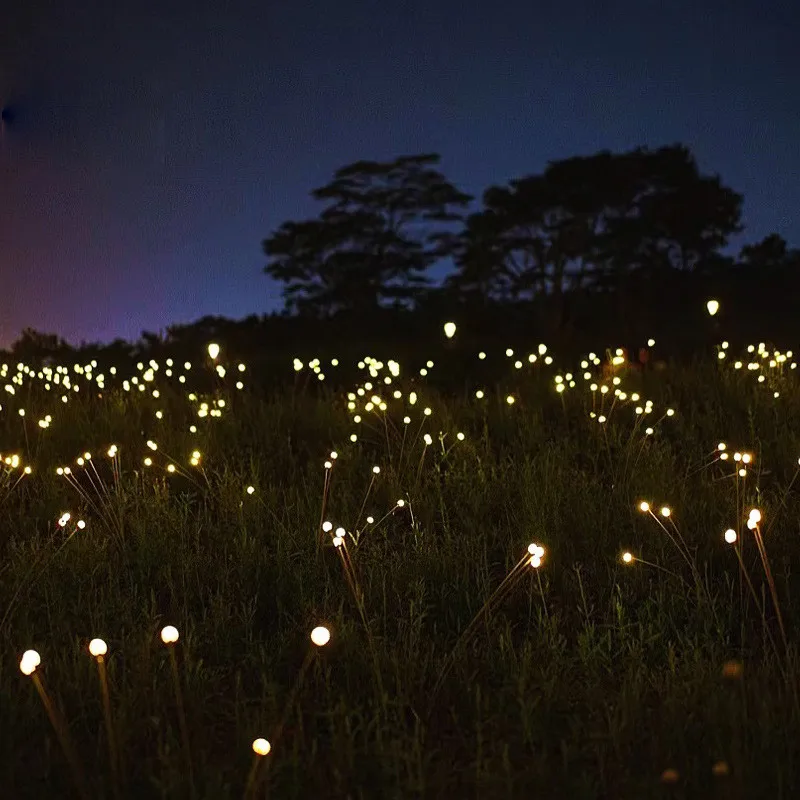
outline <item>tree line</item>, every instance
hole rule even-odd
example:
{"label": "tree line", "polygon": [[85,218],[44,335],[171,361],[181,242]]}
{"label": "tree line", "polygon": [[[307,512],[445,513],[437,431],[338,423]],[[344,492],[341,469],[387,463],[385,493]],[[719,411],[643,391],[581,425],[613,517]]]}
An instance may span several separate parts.
{"label": "tree line", "polygon": [[[472,309],[476,312],[499,304],[534,303],[556,331],[570,325],[571,307],[588,296],[613,295],[617,313],[629,314],[636,305],[659,296],[667,286],[694,276],[709,285],[729,279],[733,271],[798,271],[800,254],[776,234],[742,248],[736,257],[725,251],[732,237],[742,231],[742,196],[724,184],[719,176],[702,173],[688,147],[678,144],[653,149],[641,148],[616,154],[608,151],[551,162],[543,171],[485,189],[478,210],[467,211],[475,198],[464,193],[441,172],[439,154],[403,156],[390,161],[359,161],[337,170],[330,183],[310,193],[325,206],[315,219],[285,222],[261,244],[268,260],[263,272],[283,285],[284,312],[305,317],[326,318],[345,312],[368,313],[379,307]],[[437,284],[429,278],[430,269],[439,262],[451,265],[449,277]]]}
{"label": "tree line", "polygon": [[[800,252],[775,233],[730,254],[729,241],[742,231],[742,196],[724,184],[719,176],[702,173],[689,149],[679,144],[653,149],[641,148],[621,153],[602,152],[549,163],[543,171],[487,188],[478,202],[455,186],[441,171],[439,154],[402,156],[390,161],[359,161],[337,170],[329,183],[310,194],[324,205],[316,219],[283,222],[261,245],[268,261],[263,271],[283,285],[284,308],[279,313],[236,320],[208,316],[188,325],[172,325],[158,333],[143,332],[138,342],[70,345],[58,336],[27,328],[4,356],[22,360],[96,359],[108,364],[180,354],[191,360],[211,340],[225,341],[235,351],[282,363],[287,347],[296,352],[352,341],[360,347],[368,327],[371,346],[383,339],[390,348],[440,335],[445,318],[464,322],[475,337],[547,336],[549,341],[594,346],[597,341],[635,343],[654,335],[691,350],[709,319],[703,317],[706,298],[718,296],[725,311],[714,320],[716,335],[771,337],[792,346],[800,332],[794,300],[800,293]],[[435,265],[449,266],[449,275],[437,282],[430,277]]]}

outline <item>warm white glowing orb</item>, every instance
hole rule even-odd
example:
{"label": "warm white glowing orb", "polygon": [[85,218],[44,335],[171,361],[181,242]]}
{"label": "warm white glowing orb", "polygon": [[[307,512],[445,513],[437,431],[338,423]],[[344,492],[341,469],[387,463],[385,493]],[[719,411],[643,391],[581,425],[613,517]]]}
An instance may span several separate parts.
{"label": "warm white glowing orb", "polygon": [[311,640],[316,646],[321,647],[327,644],[330,640],[331,635],[329,629],[323,626],[318,626],[311,631]]}
{"label": "warm white glowing orb", "polygon": [[41,659],[39,653],[34,650],[28,650],[24,652],[20,662],[20,669],[24,675],[31,675],[41,663]]}
{"label": "warm white glowing orb", "polygon": [[173,626],[169,625],[164,627],[161,631],[161,637],[162,641],[166,644],[172,644],[178,641],[179,633],[177,629]]}
{"label": "warm white glowing orb", "polygon": [[89,647],[89,651],[92,656],[97,657],[106,655],[108,650],[107,645],[104,640],[97,638],[90,640]]}
{"label": "warm white glowing orb", "polygon": [[258,755],[262,756],[266,756],[271,750],[271,744],[266,739],[262,738],[258,738],[253,741],[252,746],[253,751]]}

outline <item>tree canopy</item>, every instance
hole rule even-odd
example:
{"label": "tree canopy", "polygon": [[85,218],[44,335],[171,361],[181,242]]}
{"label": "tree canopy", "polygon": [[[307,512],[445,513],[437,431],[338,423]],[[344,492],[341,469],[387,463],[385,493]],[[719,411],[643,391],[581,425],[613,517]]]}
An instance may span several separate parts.
{"label": "tree canopy", "polygon": [[284,284],[284,297],[287,310],[303,314],[326,315],[342,310],[368,311],[386,302],[402,305],[412,300],[420,288],[427,285],[426,271],[448,252],[450,226],[461,219],[461,211],[472,199],[452,185],[436,167],[441,159],[436,153],[401,157],[389,162],[360,161],[339,169],[330,183],[311,192],[314,198],[328,204],[317,219],[298,222],[286,222],[263,243],[263,250],[270,260],[263,271]]}
{"label": "tree canopy", "polygon": [[[424,311],[511,307],[532,310],[548,330],[568,328],[576,315],[585,319],[590,302],[625,320],[667,295],[682,296],[690,285],[702,292],[721,289],[736,275],[768,274],[788,285],[799,279],[800,254],[776,234],[742,248],[738,256],[730,252],[731,239],[742,230],[742,196],[726,185],[718,175],[702,172],[688,147],[674,144],[652,149],[641,147],[623,153],[606,151],[549,162],[542,171],[486,188],[477,207],[440,172],[438,154],[402,156],[391,161],[360,161],[338,170],[330,183],[312,192],[312,197],[326,205],[316,219],[284,223],[262,244],[269,261],[264,271],[284,285],[285,311],[325,318],[342,310],[364,312],[381,307],[411,307]],[[443,283],[432,286],[427,274],[434,262],[448,262],[454,269]]]}
{"label": "tree canopy", "polygon": [[718,177],[702,175],[687,148],[677,145],[653,151],[641,149],[621,154],[602,153],[550,163],[543,173],[511,181],[507,186],[487,188],[483,198],[483,209],[468,217],[457,255],[458,270],[449,283],[455,290],[493,294],[504,299],[520,299],[546,293],[557,298],[570,289],[616,289],[623,279],[640,270],[651,277],[667,269],[694,269],[713,256],[740,229],[741,197],[723,185]]}

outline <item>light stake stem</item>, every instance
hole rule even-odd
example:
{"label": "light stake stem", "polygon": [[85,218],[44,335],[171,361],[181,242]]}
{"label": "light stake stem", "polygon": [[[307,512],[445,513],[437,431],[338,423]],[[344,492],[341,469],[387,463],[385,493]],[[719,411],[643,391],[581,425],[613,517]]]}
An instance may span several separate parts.
{"label": "light stake stem", "polygon": [[89,796],[87,792],[83,772],[71,742],[65,725],[51,701],[45,689],[38,672],[34,671],[30,676],[45,708],[49,719],[72,771],[76,789],[80,797],[88,800]]}
{"label": "light stake stem", "polygon": [[109,758],[112,776],[112,787],[115,798],[121,798],[119,761],[116,745],[116,739],[112,722],[109,691],[108,687],[107,674],[104,657],[101,655],[96,658],[101,689],[105,725],[109,751]]}
{"label": "light stake stem", "polygon": [[178,714],[184,752],[189,778],[191,796],[196,798],[196,793],[188,731],[186,721],[178,668],[173,646],[168,646],[177,705],[179,714]]}
{"label": "light stake stem", "polygon": [[255,780],[261,756],[255,754],[252,765],[249,771],[244,791],[243,800],[248,800],[248,798],[252,797],[255,787]]}

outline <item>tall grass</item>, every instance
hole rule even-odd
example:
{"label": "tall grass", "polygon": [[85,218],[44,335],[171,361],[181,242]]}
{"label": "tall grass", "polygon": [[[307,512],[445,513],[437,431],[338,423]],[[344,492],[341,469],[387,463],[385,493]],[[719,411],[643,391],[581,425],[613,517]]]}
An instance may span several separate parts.
{"label": "tall grass", "polygon": [[[186,383],[158,378],[142,393],[107,379],[102,398],[82,387],[66,404],[37,380],[2,400],[0,454],[20,457],[0,470],[0,777],[10,798],[75,797],[73,774],[29,681],[17,668],[23,650],[39,650],[49,696],[67,726],[92,796],[129,797],[241,798],[245,786],[274,797],[629,797],[672,796],[790,797],[800,780],[796,579],[800,506],[794,484],[800,451],[798,380],[789,367],[757,372],[706,359],[623,380],[603,395],[577,364],[515,362],[498,353],[500,379],[488,384],[465,374],[457,391],[436,382],[447,370],[446,353],[424,379],[417,366],[385,385],[385,366],[331,388],[307,369],[293,383],[289,361],[285,390],[260,394],[255,376],[233,365],[203,392]],[[113,708],[114,770],[110,765],[107,714],[86,646],[100,632],[109,646],[103,665]],[[308,634],[317,624],[331,628],[331,643],[309,658]],[[273,744],[252,781],[254,739],[264,734]],[[158,635],[167,623],[180,629],[180,641],[167,650]],[[521,559],[532,541],[546,551],[538,569]],[[734,469],[733,451],[753,454],[744,478]],[[756,535],[746,524],[751,507],[763,514]],[[222,415],[197,416],[203,401]],[[364,410],[374,393],[388,405]],[[739,537],[732,546],[722,536],[731,527]],[[653,411],[636,415],[649,397]],[[657,518],[638,510],[646,500]]]}

